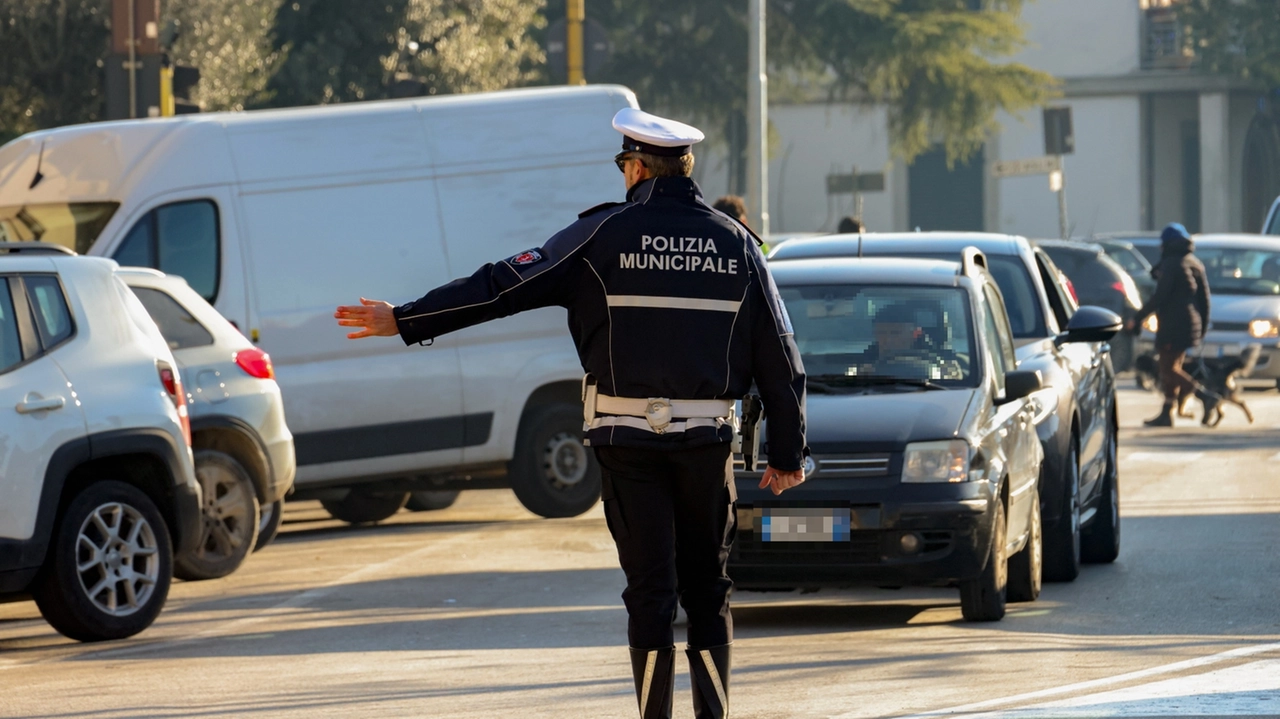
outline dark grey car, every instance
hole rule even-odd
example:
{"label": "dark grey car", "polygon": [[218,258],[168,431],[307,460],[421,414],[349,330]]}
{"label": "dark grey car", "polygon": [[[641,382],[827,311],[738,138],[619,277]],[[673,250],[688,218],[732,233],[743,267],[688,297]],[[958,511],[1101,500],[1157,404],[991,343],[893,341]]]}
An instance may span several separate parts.
{"label": "dark grey car", "polygon": [[1115,376],[1105,341],[1073,342],[1067,334],[1078,313],[1082,322],[1108,311],[1101,308],[1078,308],[1063,284],[1063,276],[1044,252],[1033,249],[1025,238],[990,233],[928,232],[828,236],[790,241],[770,254],[771,262],[794,259],[849,256],[925,257],[958,260],[965,247],[975,246],[985,254],[991,274],[1002,292],[1014,339],[1018,369],[1039,371],[1047,390],[1038,394],[1046,407],[1036,427],[1045,454],[1039,485],[1045,537],[1044,577],[1049,580],[1072,581],[1078,574],[1081,561],[1110,562],[1118,556],[1120,539],[1117,448],[1118,420],[1115,397]]}
{"label": "dark grey car", "polygon": [[1042,535],[1037,487],[1042,451],[1033,425],[1038,403],[1027,397],[1040,389],[1039,373],[1015,370],[1014,344],[1001,296],[982,255],[971,249],[962,262],[887,258],[776,262],[770,269],[790,316],[808,378],[807,433],[812,454],[805,465],[808,481],[779,497],[757,487],[759,472],[738,471],[738,537],[730,559],[730,574],[740,588],[839,587],[866,584],[959,586],[965,619],[994,620],[1003,617],[1006,598],[1016,601],[1033,601],[1041,591]]}

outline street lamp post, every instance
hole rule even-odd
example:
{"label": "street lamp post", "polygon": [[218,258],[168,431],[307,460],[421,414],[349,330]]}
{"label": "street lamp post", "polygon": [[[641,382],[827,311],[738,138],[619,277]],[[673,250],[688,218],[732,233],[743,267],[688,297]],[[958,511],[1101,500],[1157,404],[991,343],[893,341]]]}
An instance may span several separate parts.
{"label": "street lamp post", "polygon": [[747,151],[747,184],[748,204],[754,216],[752,220],[756,231],[761,237],[769,233],[767,158],[767,89],[765,27],[765,0],[749,0],[749,27]]}

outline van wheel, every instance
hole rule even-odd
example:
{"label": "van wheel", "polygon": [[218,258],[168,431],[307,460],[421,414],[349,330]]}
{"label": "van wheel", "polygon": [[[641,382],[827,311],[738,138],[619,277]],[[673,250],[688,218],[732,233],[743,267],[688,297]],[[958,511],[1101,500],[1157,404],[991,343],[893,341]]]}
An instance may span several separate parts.
{"label": "van wheel", "polygon": [[964,619],[971,622],[1000,620],[1004,617],[1006,609],[1008,574],[1008,563],[1006,555],[1007,530],[1005,509],[1002,501],[997,501],[993,519],[991,544],[986,566],[977,578],[960,582],[961,609]]}
{"label": "van wheel", "polygon": [[414,512],[441,510],[452,506],[457,500],[460,494],[460,490],[424,490],[412,492],[405,507]]}
{"label": "van wheel", "polygon": [[1011,602],[1026,602],[1035,601],[1040,594],[1042,586],[1043,538],[1039,498],[1037,494],[1030,499],[1032,506],[1028,540],[1026,546],[1009,560],[1007,598]]}
{"label": "van wheel", "polygon": [[278,500],[261,508],[258,538],[253,550],[255,552],[270,544],[275,538],[282,524],[283,506],[283,500]]}
{"label": "van wheel", "polygon": [[405,505],[409,498],[409,492],[375,492],[359,487],[354,487],[340,500],[321,499],[321,504],[328,513],[336,519],[354,524],[371,523],[384,520],[394,515]]}
{"label": "van wheel", "polygon": [[32,590],[38,609],[54,629],[69,638],[85,642],[118,639],[135,635],[151,625],[165,604],[172,577],[172,553],[169,532],[156,506],[141,490],[119,481],[102,481],[89,486],[71,501],[55,530],[49,557]]}
{"label": "van wheel", "polygon": [[245,469],[232,456],[213,450],[199,450],[194,454],[196,476],[201,485],[203,499],[200,543],[191,552],[175,557],[174,576],[186,580],[204,580],[224,577],[237,570],[256,544],[260,530],[260,511],[253,482]]}
{"label": "van wheel", "polygon": [[586,512],[596,504],[601,494],[601,472],[593,453],[583,445],[582,412],[579,406],[567,404],[554,404],[534,409],[522,422],[510,471],[510,482],[516,497],[529,511],[547,518],[572,517]]}

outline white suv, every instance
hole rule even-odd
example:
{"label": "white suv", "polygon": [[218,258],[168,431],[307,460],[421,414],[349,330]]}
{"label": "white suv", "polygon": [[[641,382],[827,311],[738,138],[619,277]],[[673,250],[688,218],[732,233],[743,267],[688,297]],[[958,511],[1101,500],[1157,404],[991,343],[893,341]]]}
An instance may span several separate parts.
{"label": "white suv", "polygon": [[79,257],[46,245],[0,243],[0,450],[0,596],[31,594],[50,625],[73,640],[90,641],[128,637],[150,626],[164,605],[171,580],[173,551],[187,552],[199,538],[201,492],[194,475],[185,397],[173,356],[140,302],[116,275],[116,263],[99,258]]}
{"label": "white suv", "polygon": [[193,552],[175,557],[175,575],[187,581],[223,577],[237,569],[249,553],[272,541],[280,525],[283,499],[293,486],[296,468],[293,438],[286,423],[283,403],[270,357],[246,338],[180,277],[145,268],[122,268],[117,272],[146,308],[173,352],[186,388],[191,420],[196,474],[204,495],[204,521],[200,542]]}

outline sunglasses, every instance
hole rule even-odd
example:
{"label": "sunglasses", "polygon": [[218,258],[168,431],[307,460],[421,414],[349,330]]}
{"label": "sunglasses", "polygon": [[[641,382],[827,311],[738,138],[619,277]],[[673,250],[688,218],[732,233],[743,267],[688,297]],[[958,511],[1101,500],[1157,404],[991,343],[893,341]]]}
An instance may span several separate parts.
{"label": "sunglasses", "polygon": [[625,162],[628,160],[632,160],[637,159],[629,156],[629,151],[623,150],[625,151],[620,152],[614,157],[614,161],[620,172],[625,172]]}

